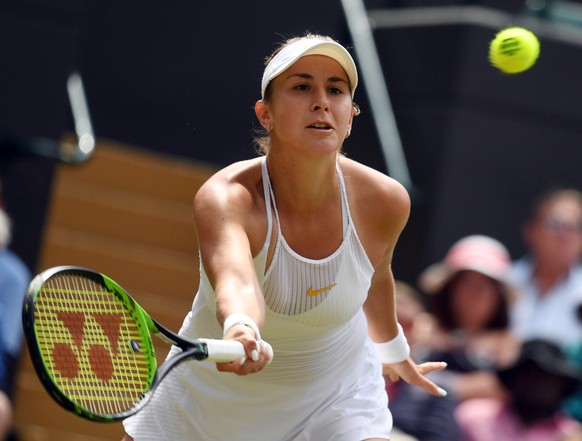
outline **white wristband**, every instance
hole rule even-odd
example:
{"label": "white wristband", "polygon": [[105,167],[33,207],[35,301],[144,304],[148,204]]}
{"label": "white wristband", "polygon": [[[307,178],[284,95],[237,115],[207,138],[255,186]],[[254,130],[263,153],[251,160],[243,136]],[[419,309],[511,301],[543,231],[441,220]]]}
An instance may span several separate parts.
{"label": "white wristband", "polygon": [[401,362],[407,359],[410,354],[410,348],[408,344],[402,328],[400,324],[397,324],[398,330],[398,334],[392,340],[381,343],[374,343],[374,347],[380,360],[384,364],[391,364]]}
{"label": "white wristband", "polygon": [[261,341],[260,333],[258,327],[252,318],[247,315],[243,313],[233,313],[226,318],[223,325],[223,335],[233,326],[241,324],[246,326],[251,329],[254,333],[257,341]]}

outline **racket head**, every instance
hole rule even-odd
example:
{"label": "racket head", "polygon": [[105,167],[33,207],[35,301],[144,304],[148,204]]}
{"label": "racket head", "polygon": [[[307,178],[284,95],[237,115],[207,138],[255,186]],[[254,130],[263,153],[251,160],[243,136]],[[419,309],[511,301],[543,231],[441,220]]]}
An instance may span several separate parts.
{"label": "racket head", "polygon": [[142,309],[123,288],[110,278],[92,270],[76,266],[59,266],[47,270],[37,275],[30,283],[23,305],[23,323],[25,336],[31,359],[40,380],[51,397],[65,409],[79,416],[93,421],[108,422],[121,420],[135,413],[145,404],[156,375],[157,362],[151,337]]}

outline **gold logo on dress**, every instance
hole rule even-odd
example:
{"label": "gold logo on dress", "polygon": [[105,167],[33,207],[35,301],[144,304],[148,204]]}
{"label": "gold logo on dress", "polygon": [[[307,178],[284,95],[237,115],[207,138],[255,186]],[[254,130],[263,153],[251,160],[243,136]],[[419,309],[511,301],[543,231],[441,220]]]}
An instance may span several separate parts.
{"label": "gold logo on dress", "polygon": [[315,290],[311,287],[309,287],[307,291],[307,295],[311,297],[314,296],[318,295],[327,291],[334,287],[337,284],[335,283],[333,284],[328,286],[320,289]]}

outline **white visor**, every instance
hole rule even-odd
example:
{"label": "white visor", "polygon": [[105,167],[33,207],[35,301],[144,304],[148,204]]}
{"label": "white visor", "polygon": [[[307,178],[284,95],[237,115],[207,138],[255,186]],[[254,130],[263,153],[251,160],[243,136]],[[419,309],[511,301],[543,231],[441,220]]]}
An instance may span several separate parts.
{"label": "white visor", "polygon": [[314,38],[305,38],[290,44],[285,47],[269,62],[264,71],[261,87],[261,97],[264,99],[266,88],[271,81],[295,63],[299,58],[309,55],[321,55],[329,57],[337,61],[345,71],[349,80],[352,99],[358,83],[358,76],[355,62],[347,50],[341,45],[333,41]]}

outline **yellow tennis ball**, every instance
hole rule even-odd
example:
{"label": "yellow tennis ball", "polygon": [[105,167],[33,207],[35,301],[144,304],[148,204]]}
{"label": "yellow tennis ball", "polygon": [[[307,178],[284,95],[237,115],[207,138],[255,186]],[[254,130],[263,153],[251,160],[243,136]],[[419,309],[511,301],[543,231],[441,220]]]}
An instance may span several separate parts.
{"label": "yellow tennis ball", "polygon": [[491,64],[506,73],[513,74],[522,72],[530,68],[535,64],[540,52],[540,45],[536,36],[530,31],[521,27],[511,27],[500,31],[490,43],[489,52],[489,60]]}

